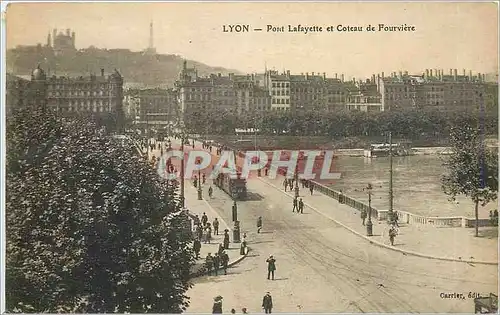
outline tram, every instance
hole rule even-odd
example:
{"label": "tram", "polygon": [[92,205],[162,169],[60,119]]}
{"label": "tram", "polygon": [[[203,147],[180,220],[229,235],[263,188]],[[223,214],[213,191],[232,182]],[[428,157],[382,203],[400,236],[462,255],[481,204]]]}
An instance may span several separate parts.
{"label": "tram", "polygon": [[220,173],[214,181],[215,185],[224,191],[231,196],[233,200],[244,200],[247,198],[247,194],[246,179],[241,177],[241,173],[239,170],[237,173],[237,178],[231,178],[230,174]]}

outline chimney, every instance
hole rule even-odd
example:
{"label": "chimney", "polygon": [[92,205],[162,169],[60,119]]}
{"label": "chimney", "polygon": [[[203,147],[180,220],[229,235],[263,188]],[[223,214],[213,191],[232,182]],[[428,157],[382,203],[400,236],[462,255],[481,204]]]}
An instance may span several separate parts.
{"label": "chimney", "polygon": [[371,83],[375,83],[375,74],[372,74],[372,78]]}
{"label": "chimney", "polygon": [[335,74],[335,79],[339,78],[338,77],[338,74],[336,72]]}
{"label": "chimney", "polygon": [[104,77],[104,70],[105,69],[101,68],[101,77]]}
{"label": "chimney", "polygon": [[453,70],[451,69],[449,69],[449,75],[452,76],[453,76]]}
{"label": "chimney", "polygon": [[308,79],[309,75],[308,71],[307,73],[306,71],[306,81]]}
{"label": "chimney", "polygon": [[382,72],[381,75],[382,78],[384,78],[384,72]]}
{"label": "chimney", "polygon": [[477,77],[477,81],[480,82],[481,82],[481,73],[478,73]]}
{"label": "chimney", "polygon": [[408,76],[408,71],[405,71],[404,74],[406,76]]}
{"label": "chimney", "polygon": [[429,77],[429,69],[426,69],[425,72],[425,79],[428,79]]}
{"label": "chimney", "polygon": [[458,74],[458,70],[456,69],[454,69],[454,81],[457,81],[458,77],[457,72]]}
{"label": "chimney", "polygon": [[463,69],[463,75],[465,78],[466,74],[466,69]]}
{"label": "chimney", "polygon": [[429,75],[432,79],[433,75],[433,69],[430,69],[429,71]]}
{"label": "chimney", "polygon": [[66,29],[66,36],[68,36],[69,38],[70,34],[70,29],[68,29],[70,28]]}
{"label": "chimney", "polygon": [[54,42],[57,35],[57,29],[53,29],[53,35],[52,39]]}
{"label": "chimney", "polygon": [[290,70],[287,70],[287,76],[290,76]]}
{"label": "chimney", "polygon": [[473,77],[472,74],[472,70],[469,70],[469,81],[473,82],[472,81]]}
{"label": "chimney", "polygon": [[326,74],[327,73],[323,72],[323,79],[327,80],[326,79]]}
{"label": "chimney", "polygon": [[76,44],[75,39],[75,32],[72,32],[71,38],[72,40],[72,45],[74,49],[76,47],[75,42]]}
{"label": "chimney", "polygon": [[312,76],[316,75],[314,74],[316,73],[312,72]]}
{"label": "chimney", "polygon": [[486,82],[485,78],[485,74],[482,74],[482,82]]}
{"label": "chimney", "polygon": [[399,77],[402,78],[403,76],[402,71],[399,71]]}

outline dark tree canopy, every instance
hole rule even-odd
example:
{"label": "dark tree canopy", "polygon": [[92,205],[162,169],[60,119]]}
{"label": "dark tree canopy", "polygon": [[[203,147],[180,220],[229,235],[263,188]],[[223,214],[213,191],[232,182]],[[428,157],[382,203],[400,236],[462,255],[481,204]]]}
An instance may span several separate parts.
{"label": "dark tree canopy", "polygon": [[7,122],[7,183],[6,212],[7,224],[6,299],[8,312],[132,312],[173,313],[180,312],[188,306],[188,299],[185,294],[189,286],[189,272],[195,258],[190,248],[191,236],[186,233],[179,233],[179,228],[186,218],[179,205],[176,187],[168,186],[157,175],[155,171],[128,146],[123,146],[84,119],[61,119],[46,110],[31,110],[18,113]]}

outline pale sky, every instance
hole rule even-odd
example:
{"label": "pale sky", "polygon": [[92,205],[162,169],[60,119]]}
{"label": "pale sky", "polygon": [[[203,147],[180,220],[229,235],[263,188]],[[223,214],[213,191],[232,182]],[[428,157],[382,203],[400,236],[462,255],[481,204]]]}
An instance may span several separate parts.
{"label": "pale sky", "polygon": [[[452,68],[472,70],[476,73],[498,72],[498,9],[496,3],[310,3],[289,2],[285,3],[201,3],[165,3],[13,3],[8,6],[6,16],[7,47],[11,48],[17,45],[45,44],[48,32],[55,28],[76,31],[76,48],[85,48],[91,45],[101,48],[126,48],[137,51],[147,47],[150,21],[154,22],[154,42],[158,53],[175,54],[213,66],[220,66],[247,72],[262,72],[265,66],[278,70],[288,69],[293,73],[308,72],[325,72],[331,77],[336,73],[344,73],[349,77],[368,77],[375,73],[407,70],[411,73],[419,73],[426,69],[444,69],[445,75]],[[340,24],[358,26],[376,25],[380,23],[391,25],[405,24],[415,26],[416,32],[327,32],[326,27]],[[323,27],[323,33],[267,33],[266,28],[268,24],[276,26],[302,25]],[[248,24],[252,28],[263,28],[263,32],[235,33],[223,33],[223,24]]]}

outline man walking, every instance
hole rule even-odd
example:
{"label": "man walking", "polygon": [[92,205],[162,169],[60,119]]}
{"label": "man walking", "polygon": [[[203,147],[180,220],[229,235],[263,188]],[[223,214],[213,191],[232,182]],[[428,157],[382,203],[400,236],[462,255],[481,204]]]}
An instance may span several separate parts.
{"label": "man walking", "polygon": [[208,190],[209,197],[212,198],[213,194],[213,188],[210,186]]}
{"label": "man walking", "polygon": [[224,246],[224,249],[228,249],[229,245],[229,236],[227,228],[224,232],[224,238],[223,242]]}
{"label": "man walking", "polygon": [[205,226],[208,221],[208,218],[205,212],[204,212],[202,216],[201,221],[202,225]]}
{"label": "man walking", "polygon": [[262,218],[260,215],[257,220],[257,233],[260,233],[262,226]]}
{"label": "man walking", "polygon": [[220,266],[220,258],[218,254],[219,253],[216,253],[213,258],[213,264],[215,276],[219,275],[218,274],[218,270]]}
{"label": "man walking", "polygon": [[361,213],[362,225],[365,226],[365,222],[367,215],[366,210],[362,209],[364,210],[361,210]]}
{"label": "man walking", "polygon": [[207,271],[208,275],[211,275],[214,262],[213,261],[213,256],[212,258],[211,253],[208,253],[205,260],[205,264]]}
{"label": "man walking", "polygon": [[293,200],[293,207],[292,212],[295,212],[296,208],[297,209],[297,213],[299,212],[297,208],[298,205],[297,202],[297,198],[296,196]]}
{"label": "man walking", "polygon": [[271,254],[270,256],[266,261],[268,265],[268,272],[267,279],[269,280],[272,275],[272,280],[274,280],[274,273],[276,269],[275,263],[276,261]]}
{"label": "man walking", "polygon": [[193,249],[196,255],[196,259],[198,259],[200,255],[201,245],[201,243],[199,239],[197,238],[195,238],[193,245]]}
{"label": "man walking", "polygon": [[285,177],[284,184],[283,182],[285,192],[287,192],[288,185],[288,181]]}
{"label": "man walking", "polygon": [[394,241],[396,234],[397,236],[397,231],[395,226],[393,225],[392,225],[389,231],[389,236],[391,245],[394,246]]}
{"label": "man walking", "polygon": [[270,292],[267,292],[265,296],[263,298],[262,307],[265,311],[266,314],[270,314],[272,311],[273,305],[272,300],[272,296],[271,298]]}
{"label": "man walking", "polygon": [[220,259],[222,267],[224,271],[224,274],[227,275],[227,271],[229,260],[228,254],[227,254],[224,250],[220,256]]}
{"label": "man walking", "polygon": [[218,235],[219,223],[218,219],[216,217],[213,222],[214,234],[214,235]]}
{"label": "man walking", "polygon": [[303,214],[304,207],[304,203],[301,197],[299,203],[298,207],[298,211],[302,214]]}
{"label": "man walking", "polygon": [[312,182],[311,181],[309,185],[310,193],[312,196],[313,194],[314,186]]}

